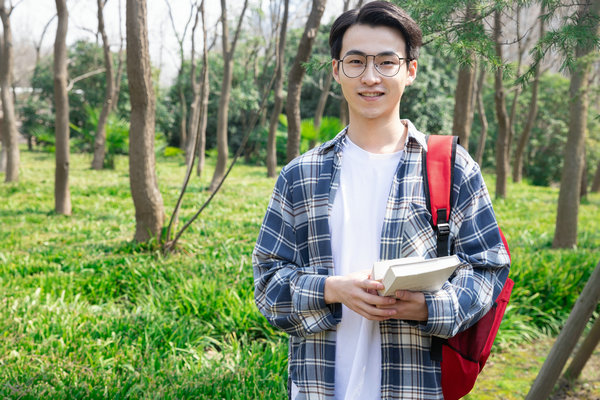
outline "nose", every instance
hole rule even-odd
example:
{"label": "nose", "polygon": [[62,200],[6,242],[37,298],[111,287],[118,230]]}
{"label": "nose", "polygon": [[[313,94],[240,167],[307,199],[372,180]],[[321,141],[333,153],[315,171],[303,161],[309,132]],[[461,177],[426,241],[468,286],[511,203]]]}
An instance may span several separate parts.
{"label": "nose", "polygon": [[[375,62],[374,57],[367,57],[367,64],[365,70],[361,76],[361,81],[366,84],[375,84],[381,82],[381,77],[375,67]],[[369,58],[371,58],[371,62],[369,62]]]}

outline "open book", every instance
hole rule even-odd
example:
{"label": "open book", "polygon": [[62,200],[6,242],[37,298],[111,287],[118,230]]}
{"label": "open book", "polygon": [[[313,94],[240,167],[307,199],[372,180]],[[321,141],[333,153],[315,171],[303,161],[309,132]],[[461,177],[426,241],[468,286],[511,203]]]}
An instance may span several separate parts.
{"label": "open book", "polygon": [[378,291],[381,296],[391,296],[398,290],[425,291],[436,291],[440,289],[444,283],[461,263],[459,259],[455,254],[451,256],[442,257],[431,259],[424,259],[420,257],[412,257],[375,262],[371,273],[372,279],[381,281],[386,289]]}

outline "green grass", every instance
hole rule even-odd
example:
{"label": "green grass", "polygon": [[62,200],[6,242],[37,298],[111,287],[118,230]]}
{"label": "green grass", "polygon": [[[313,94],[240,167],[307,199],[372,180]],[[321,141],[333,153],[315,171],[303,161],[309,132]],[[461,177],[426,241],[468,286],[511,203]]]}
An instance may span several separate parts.
{"label": "green grass", "polygon": [[[51,154],[22,152],[21,182],[0,185],[0,398],[30,399],[45,398],[119,398],[278,399],[284,397],[287,375],[287,337],[270,326],[254,306],[251,253],[274,182],[260,167],[238,166],[210,206],[182,237],[178,253],[165,257],[151,247],[131,244],[135,228],[133,204],[130,197],[127,158],[117,158],[115,170],[91,171],[91,156],[72,154],[70,177],[73,211],[71,218],[53,213],[53,160]],[[496,213],[510,242],[514,262],[511,275],[517,285],[498,341],[508,353],[512,344],[558,332],[599,257],[600,194],[591,195],[581,207],[577,250],[557,251],[550,248],[556,209],[557,190],[520,184],[509,186],[509,199],[495,202]],[[181,158],[158,159],[158,178],[168,214],[172,211],[185,170]],[[204,190],[213,170],[207,170],[203,180],[193,179],[180,215],[180,226],[194,213],[208,195]],[[489,188],[493,188],[492,176],[487,178]],[[510,383],[508,378],[494,386]]]}

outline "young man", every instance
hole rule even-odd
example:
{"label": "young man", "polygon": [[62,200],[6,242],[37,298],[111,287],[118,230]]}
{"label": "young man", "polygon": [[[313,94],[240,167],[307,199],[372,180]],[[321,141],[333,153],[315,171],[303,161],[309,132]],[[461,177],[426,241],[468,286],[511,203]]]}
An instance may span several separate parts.
{"label": "young man", "polygon": [[437,241],[425,200],[421,164],[426,145],[425,136],[408,121],[400,118],[400,102],[405,89],[416,77],[421,34],[419,27],[403,10],[387,2],[373,1],[358,9],[345,12],[333,24],[330,34],[333,76],[341,86],[349,107],[349,125],[334,139],[302,155],[283,168],[275,187],[253,254],[256,304],[271,324],[290,333],[288,394],[293,399],[442,399],[440,365],[430,358],[431,336],[450,337],[474,323],[489,310],[508,274],[509,258],[501,240],[489,197],[478,167],[463,148],[457,150],[450,229],[452,248],[464,263],[439,291],[432,293],[401,291],[394,297],[380,297],[375,290],[383,288],[381,283],[370,279],[369,272],[374,261],[413,256],[436,257]]}

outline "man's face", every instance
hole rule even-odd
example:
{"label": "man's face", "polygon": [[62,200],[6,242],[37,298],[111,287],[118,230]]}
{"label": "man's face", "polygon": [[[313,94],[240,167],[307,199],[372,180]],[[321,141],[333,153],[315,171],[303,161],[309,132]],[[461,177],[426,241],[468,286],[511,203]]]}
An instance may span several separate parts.
{"label": "man's face", "polygon": [[[407,67],[408,61],[402,59],[398,73],[391,77],[384,76],[374,68],[374,57],[367,57],[367,68],[359,77],[350,78],[343,72],[341,62],[333,60],[333,75],[336,81],[341,85],[342,91],[348,103],[350,115],[350,122],[359,122],[358,119],[382,119],[399,118],[399,108],[402,95],[406,86],[411,84],[416,75],[417,67],[417,61],[411,61]],[[392,52],[402,58],[407,58],[405,40],[397,30],[383,26],[374,27],[358,24],[350,27],[344,34],[340,56],[342,60],[346,55],[358,52],[369,55],[374,55]]]}

